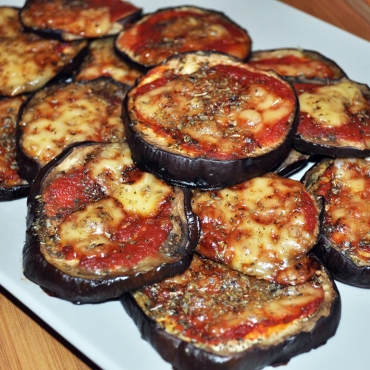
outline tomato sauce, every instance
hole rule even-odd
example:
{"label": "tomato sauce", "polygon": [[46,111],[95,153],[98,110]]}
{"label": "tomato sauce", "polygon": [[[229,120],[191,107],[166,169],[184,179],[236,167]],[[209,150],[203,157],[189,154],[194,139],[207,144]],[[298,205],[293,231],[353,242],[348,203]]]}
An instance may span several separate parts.
{"label": "tomato sauce", "polygon": [[67,174],[62,175],[55,179],[45,191],[42,196],[42,199],[45,203],[45,209],[48,217],[54,217],[63,218],[67,215],[79,209],[88,202],[94,198],[95,191],[93,191],[96,186],[93,180],[88,177],[81,168]]}

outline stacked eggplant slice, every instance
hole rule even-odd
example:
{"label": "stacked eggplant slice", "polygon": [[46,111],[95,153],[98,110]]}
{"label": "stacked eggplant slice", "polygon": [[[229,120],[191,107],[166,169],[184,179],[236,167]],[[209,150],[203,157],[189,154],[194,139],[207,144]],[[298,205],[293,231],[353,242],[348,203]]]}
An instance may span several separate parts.
{"label": "stacked eggplant slice", "polygon": [[[10,200],[28,195],[26,240],[23,251],[23,274],[51,295],[77,304],[99,303],[118,298],[145,338],[175,369],[256,369],[288,362],[292,357],[322,345],[335,334],[341,317],[341,299],[334,280],[365,288],[370,288],[370,215],[366,206],[370,199],[370,91],[366,85],[352,81],[336,63],[320,53],[303,49],[252,50],[252,39],[245,29],[218,11],[191,6],[163,8],[154,13],[143,13],[141,8],[125,0],[96,1],[28,0],[22,9],[6,7],[0,9],[0,76],[3,80],[0,91],[1,147],[0,200]],[[312,164],[301,181],[286,177]]]}

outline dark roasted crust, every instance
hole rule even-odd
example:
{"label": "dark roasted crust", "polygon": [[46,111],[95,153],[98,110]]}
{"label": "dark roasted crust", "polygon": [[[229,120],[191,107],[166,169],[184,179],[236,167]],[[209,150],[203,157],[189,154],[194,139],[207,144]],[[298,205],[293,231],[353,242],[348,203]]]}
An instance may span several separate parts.
{"label": "dark roasted crust", "polygon": [[[225,14],[219,11],[203,8],[198,6],[190,5],[183,5],[183,6],[160,8],[156,12],[152,13],[143,14],[139,22],[144,21],[149,18],[158,13],[170,11],[174,11],[179,10],[183,8],[192,9],[196,10],[200,12],[212,14],[221,18],[238,28],[244,33],[249,46],[249,50],[242,59],[243,61],[248,59],[251,51],[252,45],[252,40],[249,35],[246,29],[243,28]],[[119,45],[119,41],[121,34],[125,32],[124,29],[117,37],[115,44],[116,51],[125,59],[130,61],[143,70],[143,71],[155,66],[163,61],[163,59],[158,61],[157,63],[147,63],[143,62],[140,54],[135,55],[132,50],[128,50],[124,48]],[[193,47],[181,52],[194,51]],[[174,54],[178,54],[178,51],[174,50]],[[208,52],[209,48],[205,48],[201,50],[207,50]],[[169,58],[172,55],[168,55],[165,59]],[[135,24],[132,26],[135,27]]]}
{"label": "dark roasted crust", "polygon": [[261,369],[266,366],[276,366],[285,364],[293,357],[316,348],[326,343],[336,332],[341,316],[341,299],[338,291],[333,281],[333,286],[337,295],[330,309],[330,314],[326,317],[321,317],[310,332],[303,331],[276,345],[272,345],[268,347],[257,346],[252,349],[241,352],[228,356],[220,356],[214,353],[207,352],[166,332],[153,320],[147,317],[130,293],[124,294],[120,299],[123,306],[126,311],[136,324],[140,332],[143,339],[149,342],[154,349],[159,353],[164,360],[170,363],[175,370],[202,369],[210,369],[221,370],[225,369],[242,370],[254,370]]}
{"label": "dark roasted crust", "polygon": [[[35,159],[27,155],[24,151],[22,145],[23,132],[20,123],[22,116],[27,110],[33,99],[37,97],[37,93],[36,93],[29,96],[27,100],[23,103],[20,109],[17,120],[16,135],[16,158],[19,168],[19,175],[30,183],[32,183],[37,174],[42,167],[39,162]],[[121,87],[122,91],[124,92],[128,90],[129,86],[113,79],[109,77],[100,77],[96,79],[91,81],[86,80],[77,82],[75,81],[76,85],[97,84],[105,82],[113,84],[118,87]],[[57,89],[58,87],[61,89],[69,83],[62,81],[58,84],[51,84],[45,87],[45,89]],[[122,114],[125,116],[125,112],[123,110]]]}
{"label": "dark roasted crust", "polygon": [[[33,4],[43,0],[26,0],[25,4],[22,8],[20,12],[20,20],[25,30],[25,31],[38,33],[44,37],[61,40],[68,41],[79,39],[83,39],[84,37],[78,34],[70,33],[65,31],[61,29],[55,29],[51,27],[47,24],[42,25],[41,27],[36,25],[26,24],[23,21],[23,14],[29,11]],[[112,22],[120,25],[124,27],[134,22],[140,18],[142,14],[142,9],[137,7],[137,9],[132,13],[118,19]],[[107,34],[101,36],[104,37],[109,35]],[[68,7],[68,2],[66,2],[66,6]],[[60,9],[56,9],[56,11],[60,11]],[[50,1],[53,2],[57,2],[54,0]],[[119,32],[118,30],[115,34]]]}
{"label": "dark roasted crust", "polygon": [[[307,49],[285,48],[278,49],[260,50],[253,51],[248,60],[248,62],[254,62],[258,63],[258,59],[257,61],[254,60],[259,58],[260,54],[267,52],[286,51],[299,51],[303,53],[305,57],[309,58],[313,61],[319,61],[324,63],[331,71],[333,75],[330,79],[339,79],[347,76],[343,69],[334,61],[331,59],[316,51]],[[328,79],[317,76],[308,77],[303,74],[299,76],[282,75],[291,82],[295,82],[303,80],[305,81],[313,79],[318,80],[325,81]]]}
{"label": "dark roasted crust", "polygon": [[[140,132],[136,131],[131,123],[129,104],[129,93],[125,99],[124,104],[127,115],[123,117],[126,133],[126,139],[130,147],[134,161],[142,169],[152,173],[170,184],[198,188],[205,190],[217,189],[229,186],[248,180],[266,173],[279,165],[287,156],[292,148],[294,136],[297,128],[299,113],[299,104],[298,99],[295,94],[295,105],[294,110],[289,119],[289,129],[285,137],[280,139],[280,145],[273,149],[268,150],[263,154],[253,156],[239,159],[223,160],[202,157],[198,156],[193,158],[183,155],[171,152],[146,140]],[[172,59],[180,58],[193,52],[181,54],[168,59],[163,64]],[[205,52],[201,54],[206,55],[218,54],[212,52]],[[135,86],[140,82],[139,78]],[[219,53],[221,56],[226,54]]]}
{"label": "dark roasted crust", "polygon": [[24,274],[27,278],[40,286],[51,295],[76,303],[87,303],[100,302],[119,297],[126,292],[180,273],[186,270],[191,263],[193,252],[199,237],[199,226],[198,219],[191,209],[190,201],[191,195],[188,189],[180,189],[184,194],[184,207],[187,223],[182,225],[183,238],[178,253],[181,257],[177,262],[170,264],[163,264],[147,272],[113,277],[106,277],[99,279],[90,279],[70,276],[47,262],[40,250],[40,239],[32,227],[36,221],[41,209],[37,197],[40,193],[44,180],[52,170],[70,155],[75,148],[86,145],[100,145],[92,142],[74,143],[41,169],[32,186],[27,203],[27,224],[26,239],[23,251],[23,264]]}
{"label": "dark roasted crust", "polygon": [[[321,232],[318,242],[312,251],[323,263],[331,274],[334,279],[348,285],[363,288],[370,288],[370,265],[366,265],[360,266],[355,264],[353,260],[346,254],[340,252],[323,232]],[[312,189],[319,180],[320,176],[330,164],[332,160],[327,158],[313,165],[305,174],[302,179],[303,184],[307,187],[310,192],[315,192]],[[322,218],[324,215],[324,206],[323,211]],[[322,202],[325,202],[324,197]]]}

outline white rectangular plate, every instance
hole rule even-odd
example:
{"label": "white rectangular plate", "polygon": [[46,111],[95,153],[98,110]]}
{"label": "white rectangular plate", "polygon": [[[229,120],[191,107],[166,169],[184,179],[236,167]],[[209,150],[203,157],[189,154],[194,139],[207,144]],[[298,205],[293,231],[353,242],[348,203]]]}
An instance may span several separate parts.
{"label": "white rectangular plate", "polygon": [[[170,365],[164,362],[148,343],[142,340],[137,329],[131,320],[125,313],[119,302],[79,306],[48,296],[36,285],[25,279],[22,272],[22,251],[25,234],[26,200],[0,203],[0,284],[4,287],[100,367],[111,370],[118,369],[122,370],[145,369],[157,370],[171,369]],[[337,62],[352,79],[359,82],[370,84],[370,43],[347,33],[274,0],[199,0],[195,1],[173,0],[133,0],[134,3],[143,8],[145,12],[151,12],[159,8],[184,4],[216,9],[225,13],[248,31],[253,41],[253,50],[286,47],[299,47],[318,51]],[[338,284],[342,299],[342,319],[336,336],[328,341],[326,345],[291,360],[284,370],[318,370],[332,368],[337,370],[365,368],[368,358],[368,349],[370,326],[368,315],[370,311],[370,290],[360,289]],[[0,0],[0,5],[23,6],[23,0]]]}

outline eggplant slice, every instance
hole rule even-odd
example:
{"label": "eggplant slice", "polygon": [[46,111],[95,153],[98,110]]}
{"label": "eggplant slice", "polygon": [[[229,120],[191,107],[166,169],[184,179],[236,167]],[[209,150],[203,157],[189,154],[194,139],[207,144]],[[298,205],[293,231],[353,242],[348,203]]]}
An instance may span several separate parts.
{"label": "eggplant slice", "polygon": [[130,2],[122,0],[80,0],[76,1],[54,0],[27,0],[21,11],[20,16],[21,22],[27,30],[38,32],[42,34],[67,41],[79,39],[103,37],[111,35],[116,35],[124,28],[126,24],[135,21],[141,16],[142,10]]}
{"label": "eggplant slice", "polygon": [[306,174],[303,179],[304,183],[310,191],[324,198],[325,202],[321,235],[321,241],[313,251],[323,262],[334,278],[346,284],[364,288],[370,288],[370,213],[369,209],[370,195],[370,158],[338,158],[336,159],[326,159],[313,166]]}
{"label": "eggplant slice", "polygon": [[251,49],[251,38],[247,32],[224,14],[213,10],[190,6],[181,6],[161,9],[154,13],[144,15],[139,21],[119,34],[116,41],[116,48],[125,57],[146,68],[153,67],[169,57],[176,54],[191,51],[215,51],[227,53],[243,60],[249,56]]}
{"label": "eggplant slice", "polygon": [[265,72],[251,67],[228,55],[211,52],[191,52],[178,55],[169,59],[140,78],[136,86],[129,91],[126,100],[127,115],[124,117],[127,137],[135,162],[141,167],[170,183],[206,189],[220,188],[238,183],[265,173],[280,163],[289,153],[295,131],[298,106],[296,95],[291,85],[273,72]]}
{"label": "eggplant slice", "polygon": [[328,80],[346,77],[345,73],[336,63],[319,52],[305,49],[287,48],[280,48],[282,49],[266,50],[259,50],[252,53],[248,61],[251,65],[264,70],[273,70],[291,81],[298,81],[301,79],[315,79]]}
{"label": "eggplant slice", "polygon": [[183,272],[189,265],[200,234],[198,220],[191,210],[189,190],[170,186],[148,173],[142,172],[134,166],[127,143],[79,143],[68,148],[41,170],[34,183],[28,199],[27,232],[23,255],[24,275],[54,296],[77,303],[99,302],[118,297],[125,292]]}
{"label": "eggplant slice", "polygon": [[16,121],[19,110],[26,97],[22,95],[23,96],[12,97],[8,97],[0,99],[0,201],[7,201],[22,198],[28,195],[29,190],[29,186],[28,182],[20,177],[18,173],[18,166],[16,160]]}
{"label": "eggplant slice", "polygon": [[129,87],[107,77],[103,77],[92,81],[85,81],[69,83],[64,82],[46,87],[31,96],[21,109],[17,125],[17,159],[20,175],[31,183],[39,170],[71,143],[85,141],[108,142],[121,142],[125,140],[125,132],[122,120],[122,103]]}
{"label": "eggplant slice", "polygon": [[88,43],[84,41],[68,42],[62,42],[43,38],[33,33],[24,32],[22,26],[19,21],[19,8],[0,7],[0,22],[4,22],[0,28],[0,96],[13,96],[37,91],[48,83],[67,78],[78,65],[82,59]]}
{"label": "eggplant slice", "polygon": [[196,251],[206,257],[222,263],[230,268],[252,276],[282,285],[296,285],[309,280],[316,271],[315,262],[307,255],[319,240],[321,203],[309,193],[301,182],[270,173],[230,187],[219,190],[206,191],[194,190],[192,200],[192,209],[199,217],[201,228],[201,236]]}
{"label": "eggplant slice", "polygon": [[295,83],[294,86],[299,97],[300,109],[299,123],[294,141],[294,148],[301,152],[332,157],[365,157],[370,156],[370,90],[367,85],[355,82],[346,78],[336,80],[329,80],[325,82]]}
{"label": "eggplant slice", "polygon": [[135,84],[137,78],[141,76],[142,72],[134,66],[129,64],[117,55],[114,48],[114,37],[106,37],[108,38],[97,39],[90,42],[88,53],[81,64],[79,68],[75,73],[74,80],[78,81],[87,80],[92,80],[104,76],[110,77],[120,82],[131,86]]}
{"label": "eggplant slice", "polygon": [[139,328],[143,339],[147,340],[167,362],[171,363],[175,370],[211,369],[256,370],[271,365],[275,366],[287,363],[292,357],[318,347],[323,344],[335,334],[340,320],[341,312],[341,300],[335,284],[323,268],[319,269],[310,281],[295,287],[284,287],[238,273],[210,260],[203,259],[194,255],[193,261],[190,267],[185,273],[122,296],[121,301],[125,309]]}

